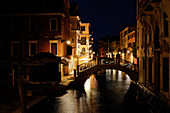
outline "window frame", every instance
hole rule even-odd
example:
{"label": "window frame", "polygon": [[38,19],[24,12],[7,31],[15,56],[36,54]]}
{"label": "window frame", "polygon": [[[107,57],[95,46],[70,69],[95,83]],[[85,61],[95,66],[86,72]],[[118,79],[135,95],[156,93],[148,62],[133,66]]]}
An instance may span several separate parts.
{"label": "window frame", "polygon": [[[50,28],[49,27],[50,31],[58,31],[59,27],[58,26],[58,18],[50,18],[50,27],[49,25]],[[53,27],[51,26],[52,24],[52,20],[56,19],[54,20],[56,20],[56,29],[52,30],[54,29],[50,29]]]}
{"label": "window frame", "polygon": [[[14,57],[18,57],[19,55],[19,41],[11,41],[11,56]],[[18,44],[17,53],[17,55],[14,55],[13,43],[14,44]]]}
{"label": "window frame", "polygon": [[57,49],[55,50],[57,50],[56,54],[57,52],[56,56],[58,56],[58,40],[49,40],[50,46],[50,54],[52,52],[51,49],[51,45],[52,43],[56,43],[57,45]]}
{"label": "window frame", "polygon": [[33,56],[35,55],[31,54],[31,44],[34,43],[36,44],[36,51],[35,56],[37,53],[37,47],[38,49],[37,45],[38,41],[37,40],[35,41],[28,41],[29,43],[29,56]]}

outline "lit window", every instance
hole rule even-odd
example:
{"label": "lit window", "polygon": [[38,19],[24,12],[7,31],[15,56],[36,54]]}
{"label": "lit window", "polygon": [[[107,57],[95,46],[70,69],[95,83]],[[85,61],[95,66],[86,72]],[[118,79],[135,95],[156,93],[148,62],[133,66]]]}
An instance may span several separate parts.
{"label": "lit window", "polygon": [[58,22],[57,18],[51,18],[50,21],[50,31],[58,31]]}
{"label": "lit window", "polygon": [[13,41],[15,42],[11,42],[11,56],[17,57],[18,55],[19,57],[19,42],[17,41]]}
{"label": "lit window", "polygon": [[50,53],[55,54],[53,55],[57,55],[58,51],[58,41],[54,40],[50,40]]}
{"label": "lit window", "polygon": [[37,54],[37,41],[29,41],[29,56],[33,56]]}

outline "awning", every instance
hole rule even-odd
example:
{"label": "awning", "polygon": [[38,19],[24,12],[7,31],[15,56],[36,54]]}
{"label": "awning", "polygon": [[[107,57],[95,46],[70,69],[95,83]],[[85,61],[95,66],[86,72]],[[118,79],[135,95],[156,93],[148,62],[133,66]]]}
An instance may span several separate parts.
{"label": "awning", "polygon": [[57,58],[44,58],[40,60],[43,62],[46,63],[60,63],[60,60]]}
{"label": "awning", "polygon": [[31,60],[24,62],[23,65],[26,66],[44,66],[45,65],[42,61],[36,60]]}

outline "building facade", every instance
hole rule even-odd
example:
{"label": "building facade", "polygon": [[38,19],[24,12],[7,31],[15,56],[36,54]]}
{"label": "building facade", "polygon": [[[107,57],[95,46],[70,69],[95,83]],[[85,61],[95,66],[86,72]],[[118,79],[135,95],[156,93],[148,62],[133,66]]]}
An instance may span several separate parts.
{"label": "building facade", "polygon": [[170,59],[169,61],[170,55],[169,49],[170,39],[169,41],[170,35],[170,1],[166,0],[137,0],[137,6],[138,4],[137,11],[137,56],[139,59],[139,83],[143,84],[146,88],[153,92],[156,95],[162,100],[168,104],[170,105],[170,65]]}
{"label": "building facade", "polygon": [[107,57],[106,52],[107,54],[107,47],[108,49],[107,45],[108,46],[107,42],[103,41],[104,40],[99,40],[98,43],[98,57]]}
{"label": "building facade", "polygon": [[73,55],[74,65],[74,69],[77,69],[78,62],[78,58],[79,50],[78,52],[79,48],[78,47],[80,46],[78,42],[80,38],[80,20],[79,16],[70,16],[70,21],[72,26],[71,35],[71,41],[73,49]]}
{"label": "building facade", "polygon": [[[52,53],[57,56],[63,59],[69,59],[70,61],[70,56],[72,56],[72,48],[66,43],[70,38],[71,27],[69,17],[69,0],[62,0],[58,1],[54,0],[50,1],[46,0],[42,1],[35,0],[31,0],[22,2],[21,0],[15,1],[15,2],[11,0],[9,4],[4,2],[4,7],[1,7],[0,23],[1,29],[0,47],[1,47],[0,51],[1,55],[1,65],[0,63],[1,72],[4,76],[8,76],[12,69],[14,69],[14,77],[17,78],[19,73],[21,75],[20,69],[21,71],[21,66],[22,62],[28,59],[41,52],[47,52]],[[69,70],[67,70],[60,70],[65,72]]]}
{"label": "building facade", "polygon": [[114,41],[112,42],[111,43],[111,51],[113,55],[113,56],[111,57],[116,58],[116,55],[119,54],[120,45],[120,41]]}
{"label": "building facade", "polygon": [[120,52],[121,50],[120,55],[122,60],[124,61],[133,63],[136,62],[136,59],[134,58],[132,48],[133,44],[135,44],[135,37],[136,29],[135,25],[130,25],[128,26],[123,30],[120,32]]}
{"label": "building facade", "polygon": [[87,63],[90,59],[91,61],[90,55],[89,57],[90,53],[90,48],[89,50],[90,46],[90,42],[89,44],[91,38],[90,37],[90,23],[82,23],[81,21],[80,26],[80,36],[78,44],[78,52],[79,60],[79,64],[85,63],[86,62]]}
{"label": "building facade", "polygon": [[70,20],[72,28],[71,31],[71,42],[73,53],[73,66],[74,64],[73,68],[76,69],[77,69],[78,65],[80,65],[84,63],[88,63],[89,61],[93,59],[93,49],[92,47],[93,43],[93,39],[90,34],[90,23],[82,23],[79,16],[78,10],[78,6],[75,4],[74,4],[70,6]]}

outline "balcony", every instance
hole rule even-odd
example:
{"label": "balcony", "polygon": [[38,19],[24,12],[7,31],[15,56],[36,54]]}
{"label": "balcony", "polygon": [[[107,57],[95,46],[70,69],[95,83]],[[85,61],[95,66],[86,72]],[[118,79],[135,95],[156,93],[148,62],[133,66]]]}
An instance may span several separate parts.
{"label": "balcony", "polygon": [[80,40],[78,40],[78,44],[79,43],[82,45],[86,45],[86,41]]}

